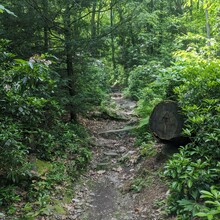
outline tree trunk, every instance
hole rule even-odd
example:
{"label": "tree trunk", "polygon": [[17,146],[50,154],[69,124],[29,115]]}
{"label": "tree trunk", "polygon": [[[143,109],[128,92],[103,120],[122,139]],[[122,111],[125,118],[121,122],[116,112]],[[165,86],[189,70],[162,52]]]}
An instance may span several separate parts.
{"label": "tree trunk", "polygon": [[98,9],[97,22],[97,35],[100,35],[100,31],[101,21],[101,14],[102,4],[102,0],[100,0],[99,3]]}
{"label": "tree trunk", "polygon": [[92,6],[92,10],[91,25],[91,37],[93,40],[96,36],[96,23],[95,19],[96,11],[96,2],[94,2]]}
{"label": "tree trunk", "polygon": [[208,7],[208,5],[205,9],[206,24],[207,39],[208,39],[207,45],[210,46],[211,45],[210,41],[211,35],[210,29],[209,18]]}
{"label": "tree trunk", "polygon": [[199,11],[200,7],[200,0],[198,0],[197,3],[197,8]]}
{"label": "tree trunk", "polygon": [[91,25],[91,54],[94,56],[96,56],[96,49],[97,47],[95,46],[96,36],[96,22],[95,18],[96,12],[96,2],[94,2],[92,6],[92,10]]}
{"label": "tree trunk", "polygon": [[125,86],[128,86],[128,79],[129,75],[127,73],[130,71],[126,71],[128,67],[127,64],[127,56],[128,54],[125,42],[126,38],[126,30],[122,27],[124,23],[123,11],[124,10],[120,7],[117,8],[119,19],[120,25],[121,27],[118,32],[118,40],[120,55],[121,58],[119,60],[120,63],[123,68],[125,74],[125,78],[124,82]]}
{"label": "tree trunk", "polygon": [[112,54],[112,60],[113,70],[116,70],[116,66],[115,55],[115,51],[114,38],[113,27],[114,23],[113,18],[114,20],[113,7],[113,0],[111,2],[110,16],[111,32],[111,46],[112,52],[111,50]]}
{"label": "tree trunk", "polygon": [[[76,84],[75,82],[76,78],[73,67],[73,57],[72,53],[73,53],[72,34],[71,21],[70,8],[70,3],[67,3],[66,8],[63,19],[64,19],[64,26],[65,30],[64,34],[65,38],[65,46],[66,62],[67,68],[68,84],[68,88],[70,97],[72,98],[76,95],[75,84]],[[76,121],[76,114],[74,105],[71,100],[69,107],[70,109],[70,116],[72,121]]]}
{"label": "tree trunk", "polygon": [[181,115],[180,110],[176,102],[167,100],[169,101],[163,101],[157,105],[156,106],[153,111],[150,117],[149,122],[150,128],[154,135],[160,139],[163,140],[169,141],[173,140],[177,140],[183,138],[182,131],[184,122],[184,118],[182,114]]}
{"label": "tree trunk", "polygon": [[44,52],[48,52],[49,46],[49,39],[48,32],[49,34],[48,22],[46,18],[48,18],[48,0],[44,0],[43,3],[43,10],[45,18],[44,21],[44,31],[43,29],[44,37]]}

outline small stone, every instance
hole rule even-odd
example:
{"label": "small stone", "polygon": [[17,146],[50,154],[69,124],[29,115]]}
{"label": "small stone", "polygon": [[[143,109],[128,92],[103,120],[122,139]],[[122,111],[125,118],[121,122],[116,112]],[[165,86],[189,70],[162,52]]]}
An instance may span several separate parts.
{"label": "small stone", "polygon": [[74,202],[79,203],[80,201],[81,200],[75,198],[71,200]]}
{"label": "small stone", "polygon": [[170,190],[168,190],[165,195],[168,196],[170,195]]}
{"label": "small stone", "polygon": [[114,152],[104,152],[104,155],[109,156],[118,156],[118,153]]}
{"label": "small stone", "polygon": [[121,146],[118,151],[119,153],[123,153],[126,152],[127,148],[122,146]]}
{"label": "small stone", "polygon": [[128,153],[132,155],[133,154],[137,151],[129,151]]}
{"label": "small stone", "polygon": [[94,200],[92,199],[87,199],[88,203],[92,203]]}
{"label": "small stone", "polygon": [[122,167],[118,166],[120,167],[114,168],[112,169],[113,171],[120,172],[123,170]]}
{"label": "small stone", "polygon": [[89,207],[93,207],[94,206],[88,203],[84,204]]}
{"label": "small stone", "polygon": [[103,170],[100,170],[96,172],[99,174],[103,174],[107,171]]}

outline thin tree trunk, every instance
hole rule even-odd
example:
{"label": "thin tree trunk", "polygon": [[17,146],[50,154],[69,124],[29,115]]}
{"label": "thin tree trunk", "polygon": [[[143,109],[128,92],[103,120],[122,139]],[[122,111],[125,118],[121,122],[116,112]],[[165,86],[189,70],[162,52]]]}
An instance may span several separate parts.
{"label": "thin tree trunk", "polygon": [[101,34],[100,33],[100,28],[101,14],[102,4],[102,0],[100,0],[99,3],[98,11],[97,20],[97,35]]}
{"label": "thin tree trunk", "polygon": [[210,45],[211,33],[210,29],[209,18],[208,7],[206,7],[205,10],[206,24],[207,39],[208,39],[207,45],[210,46],[211,44]]}
{"label": "thin tree trunk", "polygon": [[[124,67],[126,59],[126,55],[125,50],[126,50],[125,45],[125,40],[126,34],[125,36],[124,28],[122,27],[119,32],[119,42],[121,54],[121,63]],[[120,8],[119,7],[118,12],[121,26],[122,26],[124,20],[123,17],[123,13],[122,15],[123,10]]]}
{"label": "thin tree trunk", "polygon": [[[70,2],[68,2],[66,6],[66,8],[63,19],[64,19],[64,23],[65,33],[64,32],[65,40],[65,44],[66,62],[67,67],[68,85],[69,95],[70,95],[72,99],[76,94],[75,85],[76,84],[75,81],[76,79],[73,67],[73,58],[72,51],[73,53],[72,34],[71,23],[70,6]],[[76,121],[76,113],[74,103],[73,105],[72,100],[69,106],[70,110],[70,116],[72,121]]]}
{"label": "thin tree trunk", "polygon": [[[48,24],[45,18],[44,21],[44,31],[43,29],[44,37],[44,52],[48,52],[49,46],[49,37],[48,35],[49,31]],[[44,14],[47,19],[48,16],[48,6],[49,8],[48,4],[48,0],[44,0],[43,3],[43,8]]]}
{"label": "thin tree trunk", "polygon": [[92,39],[94,39],[96,35],[96,25],[95,21],[96,9],[96,2],[94,2],[92,6],[92,11],[91,26],[91,33]]}
{"label": "thin tree trunk", "polygon": [[[112,60],[113,70],[117,69],[116,68],[115,53],[114,37],[114,34],[112,30],[111,33],[111,42],[112,56]],[[113,29],[114,22],[113,19],[114,21],[113,6],[113,1],[111,1],[110,5],[111,3],[110,15],[110,19],[111,29]]]}
{"label": "thin tree trunk", "polygon": [[[160,11],[161,11],[159,15],[160,22],[162,25],[164,18],[164,16],[162,12],[163,12],[164,3],[163,0],[161,0],[160,3]],[[163,29],[164,28],[160,27],[160,33],[158,43],[158,48],[162,45],[163,41]]]}
{"label": "thin tree trunk", "polygon": [[128,72],[130,72],[125,70],[128,68],[127,62],[127,49],[125,44],[126,38],[126,31],[123,26],[124,20],[123,14],[123,10],[120,6],[118,9],[118,11],[120,23],[121,28],[119,30],[119,36],[118,34],[119,39],[119,43],[121,56],[120,63],[122,65],[124,73],[125,78],[124,82],[123,82],[125,86],[128,86],[128,76],[129,78]]}
{"label": "thin tree trunk", "polygon": [[91,25],[91,48],[92,46],[91,51],[92,55],[95,56],[96,54],[95,39],[96,41],[96,23],[95,19],[96,11],[96,2],[94,2],[92,6],[92,10]]}

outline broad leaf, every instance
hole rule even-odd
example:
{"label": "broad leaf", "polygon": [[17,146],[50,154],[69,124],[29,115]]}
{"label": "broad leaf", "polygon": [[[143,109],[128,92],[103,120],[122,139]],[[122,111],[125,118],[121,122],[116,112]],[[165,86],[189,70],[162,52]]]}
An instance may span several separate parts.
{"label": "broad leaf", "polygon": [[3,13],[4,11],[8,13],[9,14],[13,15],[13,16],[17,17],[13,12],[7,9],[2,5],[0,5],[0,13]]}

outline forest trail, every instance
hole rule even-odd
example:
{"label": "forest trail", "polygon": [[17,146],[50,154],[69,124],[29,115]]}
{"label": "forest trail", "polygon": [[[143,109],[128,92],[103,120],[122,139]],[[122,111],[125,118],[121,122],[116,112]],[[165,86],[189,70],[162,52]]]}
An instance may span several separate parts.
{"label": "forest trail", "polygon": [[74,188],[75,194],[71,204],[65,205],[68,211],[67,215],[58,216],[54,219],[100,220],[164,220],[162,213],[162,201],[166,195],[167,189],[161,181],[159,177],[158,172],[161,166],[161,160],[159,154],[153,158],[145,159],[141,158],[140,149],[134,146],[135,137],[129,133],[130,125],[137,119],[133,111],[136,105],[134,101],[129,100],[122,97],[121,93],[112,93],[112,99],[116,104],[117,114],[122,116],[123,120],[104,119],[100,118],[94,119],[87,119],[83,118],[81,122],[91,131],[93,137],[92,150],[94,155],[87,173],[82,176]]}

